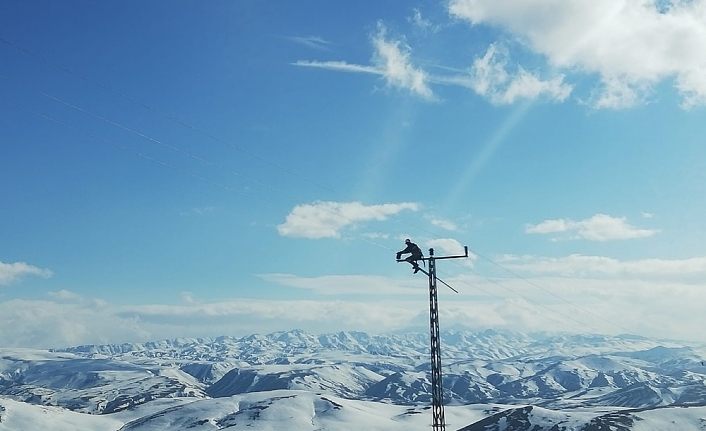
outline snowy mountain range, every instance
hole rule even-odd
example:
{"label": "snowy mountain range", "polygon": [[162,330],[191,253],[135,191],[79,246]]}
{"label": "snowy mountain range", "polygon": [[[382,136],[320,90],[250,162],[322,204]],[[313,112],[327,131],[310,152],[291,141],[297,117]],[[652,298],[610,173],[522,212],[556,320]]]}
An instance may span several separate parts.
{"label": "snowy mountain range", "polygon": [[[242,429],[341,430],[361,429],[400,430],[428,429],[431,421],[428,334],[372,335],[356,332],[315,335],[297,330],[262,335],[172,340],[129,344],[86,345],[51,351],[0,348],[0,431],[45,429],[58,430],[197,430]],[[623,336],[528,334],[487,330],[482,332],[442,331],[442,362],[448,429],[479,430],[706,430],[706,347],[670,341]]]}

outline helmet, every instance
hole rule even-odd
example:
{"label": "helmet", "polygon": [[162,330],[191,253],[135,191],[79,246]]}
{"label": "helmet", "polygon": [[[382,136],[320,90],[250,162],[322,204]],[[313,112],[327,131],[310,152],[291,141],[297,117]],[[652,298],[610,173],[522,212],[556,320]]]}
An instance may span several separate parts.
{"label": "helmet", "polygon": [[408,237],[406,240],[405,238],[405,244],[407,244],[411,243],[411,241]]}

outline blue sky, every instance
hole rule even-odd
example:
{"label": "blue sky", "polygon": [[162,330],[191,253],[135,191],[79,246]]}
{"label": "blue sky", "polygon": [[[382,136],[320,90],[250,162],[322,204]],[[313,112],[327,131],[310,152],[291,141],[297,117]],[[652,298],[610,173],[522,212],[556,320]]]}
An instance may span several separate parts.
{"label": "blue sky", "polygon": [[5,2],[0,8],[0,127],[2,202],[0,213],[0,342],[6,345],[42,346],[260,332],[298,327],[313,331],[356,329],[378,332],[425,328],[426,282],[392,259],[406,236],[438,253],[453,253],[463,244],[474,252],[466,262],[444,262],[439,270],[462,294],[442,293],[442,327],[588,331],[703,340],[704,319],[697,305],[706,299],[706,148],[703,144],[706,97],[706,1],[651,2],[454,0],[446,2],[360,2],[348,6],[329,2],[38,2]]}

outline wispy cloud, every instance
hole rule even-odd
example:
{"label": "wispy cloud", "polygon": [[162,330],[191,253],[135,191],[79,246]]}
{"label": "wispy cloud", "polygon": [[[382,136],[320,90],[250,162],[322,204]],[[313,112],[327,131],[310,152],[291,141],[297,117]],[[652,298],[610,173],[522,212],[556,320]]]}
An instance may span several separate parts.
{"label": "wispy cloud", "polygon": [[603,77],[599,86],[593,92],[588,102],[596,109],[611,109],[618,110],[644,104],[647,99],[647,94],[650,86],[643,82],[632,82],[624,78],[614,77]]}
{"label": "wispy cloud", "polygon": [[615,217],[608,215],[599,213],[587,219],[576,221],[569,219],[552,219],[546,220],[534,225],[526,225],[525,232],[531,234],[569,234],[563,237],[555,237],[559,239],[583,239],[593,241],[600,241],[623,240],[649,237],[654,235],[659,232],[658,230],[637,228],[629,224],[625,217]]}
{"label": "wispy cloud", "polygon": [[391,236],[387,233],[375,232],[369,232],[362,234],[365,237],[371,239],[389,239],[390,237]]}
{"label": "wispy cloud", "polygon": [[[427,245],[431,248],[438,249],[441,253],[437,252],[434,254],[457,255],[464,255],[465,252],[463,244],[456,240],[451,238],[439,238],[427,241]],[[460,260],[458,261],[465,266],[472,267],[477,258],[477,256],[470,251],[468,259]]]}
{"label": "wispy cloud", "polygon": [[384,76],[384,72],[376,67],[374,66],[353,64],[342,61],[319,61],[299,60],[291,64],[297,66],[304,67],[317,68],[329,70],[356,73],[366,73]]}
{"label": "wispy cloud", "polygon": [[449,220],[432,216],[426,217],[432,225],[448,231],[457,231],[458,229],[457,224]]}
{"label": "wispy cloud", "polygon": [[262,274],[258,276],[266,281],[285,286],[308,290],[323,295],[360,295],[373,296],[396,294],[409,295],[419,291],[418,286],[414,286],[414,281],[406,280],[395,280],[388,277],[363,275],[332,275],[313,277],[303,277],[292,274]]}
{"label": "wispy cloud", "polygon": [[[380,277],[367,290],[384,285],[401,288],[391,299],[379,295],[359,296],[352,300],[349,293],[313,300],[278,300],[243,298],[225,298],[214,301],[198,301],[175,304],[118,305],[99,300],[61,293],[50,299],[0,301],[0,332],[5,347],[59,347],[78,344],[134,342],[179,337],[237,336],[297,328],[317,333],[344,330],[361,330],[375,333],[428,328],[428,306],[426,284],[420,278],[410,277],[409,282]],[[518,330],[534,330],[618,333],[626,331],[643,335],[704,340],[702,304],[706,301],[706,285],[702,274],[689,283],[666,279],[612,277],[602,278],[545,275],[537,276],[528,271],[525,279],[490,279],[470,274],[445,277],[446,281],[461,291],[458,295],[445,290],[439,292],[445,297],[440,313],[445,328],[504,328]],[[352,290],[359,280],[330,279],[304,278],[286,274],[277,280],[298,285],[294,288],[323,291],[328,280]],[[703,268],[703,263],[694,263],[696,267]],[[511,260],[505,260],[503,265],[511,265]]]}
{"label": "wispy cloud", "polygon": [[286,39],[304,46],[314,49],[324,51],[330,50],[331,42],[324,39],[322,37],[309,35],[310,36],[287,36]]}
{"label": "wispy cloud", "polygon": [[426,99],[434,99],[434,95],[428,84],[428,77],[425,71],[414,66],[411,61],[411,48],[400,40],[395,40],[387,38],[387,30],[381,23],[378,27],[378,32],[373,38],[374,53],[373,60],[377,67],[384,71],[383,75],[388,85],[406,89]]}
{"label": "wispy cloud", "polygon": [[342,202],[321,201],[308,204],[296,205],[287,216],[285,222],[277,226],[279,234],[283,236],[315,239],[324,238],[340,238],[342,229],[370,221],[382,221],[405,210],[416,211],[420,208],[417,203],[404,202],[400,203],[389,203],[374,205],[368,205],[358,202]]}
{"label": "wispy cloud", "polygon": [[470,70],[467,74],[461,74],[442,76],[434,76],[433,81],[438,83],[456,85],[468,88],[498,105],[507,105],[523,100],[534,100],[540,98],[561,102],[567,98],[572,91],[572,86],[564,82],[564,75],[559,75],[547,80],[541,78],[537,75],[526,70],[520,66],[516,66],[515,70],[510,70],[509,54],[506,48],[498,44],[491,44],[484,55],[475,59]]}
{"label": "wispy cloud", "polygon": [[296,66],[316,68],[345,72],[374,74],[383,78],[388,86],[405,90],[430,101],[436,98],[428,85],[428,77],[425,71],[413,65],[411,59],[411,48],[402,41],[390,38],[384,25],[379,24],[377,32],[372,36],[373,56],[371,65],[352,64],[344,61],[317,61],[299,60],[292,64]]}
{"label": "wispy cloud", "polygon": [[48,269],[40,268],[23,262],[7,263],[0,261],[0,286],[5,286],[16,282],[25,277],[32,276],[36,276],[44,278],[49,278],[54,274]]}
{"label": "wispy cloud", "polygon": [[703,277],[706,273],[706,257],[696,257],[684,259],[659,259],[655,258],[623,261],[608,257],[574,254],[562,257],[519,256],[509,255],[504,256],[502,260],[503,264],[515,270],[539,274],[547,274],[563,276],[583,276],[644,277],[653,277],[683,279],[695,276]]}
{"label": "wispy cloud", "polygon": [[438,239],[434,239],[427,241],[427,245],[432,248],[439,249],[442,253],[447,254],[460,255],[464,254],[464,248],[462,244],[458,241],[454,239],[448,238],[440,238]]}
{"label": "wispy cloud", "polygon": [[[294,66],[317,68],[341,72],[373,74],[384,78],[388,86],[407,90],[427,100],[437,99],[429,84],[437,84],[457,86],[469,89],[499,105],[511,104],[521,100],[532,100],[543,98],[555,101],[563,101],[571,94],[572,86],[564,82],[564,75],[558,75],[546,80],[518,65],[511,69],[508,51],[501,45],[493,43],[482,57],[476,58],[472,66],[467,72],[461,71],[451,74],[430,74],[421,68],[414,65],[411,58],[411,48],[401,40],[388,37],[386,28],[380,23],[377,33],[372,37],[373,57],[371,65],[354,64],[343,61],[322,61],[300,60],[293,63]],[[438,65],[439,69],[451,70]]]}
{"label": "wispy cloud", "polygon": [[0,303],[0,333],[5,347],[29,347],[46,348],[91,343],[121,342],[148,339],[152,333],[143,328],[135,317],[119,317],[119,308],[98,300],[89,300],[73,295],[65,295],[60,293],[51,300],[38,300],[16,299]]}
{"label": "wispy cloud", "polygon": [[453,0],[448,3],[451,16],[467,21],[473,25],[485,24],[502,28],[523,41],[532,51],[545,57],[550,66],[579,73],[584,72],[598,75],[602,83],[592,101],[596,108],[625,108],[642,102],[653,87],[662,81],[672,81],[682,96],[682,104],[685,108],[706,104],[706,81],[704,73],[706,69],[706,1],[673,1],[666,9],[651,1],[617,2],[610,0],[573,0],[569,1],[539,0],[531,2],[516,0],[500,2],[493,0]]}
{"label": "wispy cloud", "polygon": [[201,207],[194,207],[186,211],[181,211],[181,215],[185,216],[194,215],[201,216],[213,213],[216,209],[216,207],[212,206],[205,206]]}
{"label": "wispy cloud", "polygon": [[65,289],[61,289],[63,290],[49,292],[49,296],[55,300],[64,301],[78,301],[82,299],[81,296],[71,291]]}
{"label": "wispy cloud", "polygon": [[[16,300],[0,303],[0,331],[3,335],[3,346],[42,347],[59,347],[76,344],[134,342],[177,337],[203,337],[225,335],[238,336],[298,328],[316,333],[346,330],[360,330],[379,333],[405,328],[426,310],[425,291],[422,287],[416,301],[404,297],[393,300],[360,301],[332,299],[328,300],[270,300],[243,298],[234,298],[217,301],[180,304],[116,305],[89,306],[41,300]],[[17,332],[11,328],[21,326]]]}
{"label": "wispy cloud", "polygon": [[435,24],[431,21],[423,16],[422,13],[418,8],[413,8],[411,16],[406,19],[417,28],[424,32],[431,33],[439,32],[440,26]]}

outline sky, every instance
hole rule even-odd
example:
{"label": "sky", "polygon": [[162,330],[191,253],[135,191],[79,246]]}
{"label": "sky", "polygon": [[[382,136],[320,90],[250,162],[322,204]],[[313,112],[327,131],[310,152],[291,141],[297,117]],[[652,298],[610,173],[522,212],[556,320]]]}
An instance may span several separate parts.
{"label": "sky", "polygon": [[349,330],[383,333],[428,329],[428,280],[393,258],[408,238],[437,255],[455,255],[468,245],[469,258],[438,261],[438,275],[461,293],[439,287],[441,329],[497,329],[638,335],[705,342],[706,276],[706,0],[642,1],[612,0],[478,0],[358,2],[160,1],[53,2],[31,0],[0,3],[0,340],[2,346],[39,347],[260,333],[298,328],[316,333]]}

